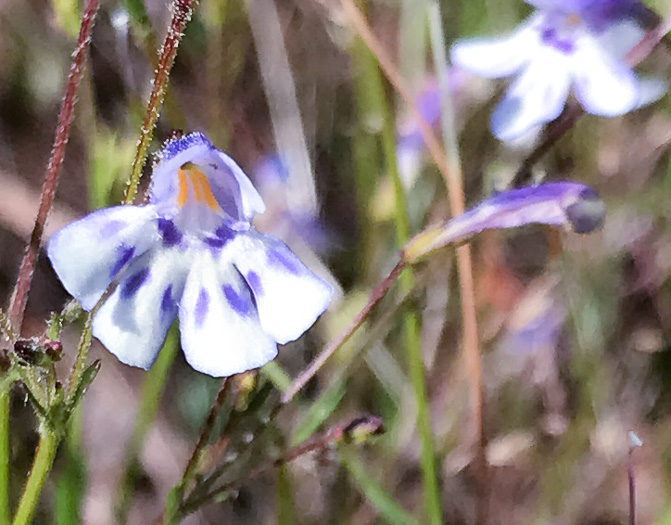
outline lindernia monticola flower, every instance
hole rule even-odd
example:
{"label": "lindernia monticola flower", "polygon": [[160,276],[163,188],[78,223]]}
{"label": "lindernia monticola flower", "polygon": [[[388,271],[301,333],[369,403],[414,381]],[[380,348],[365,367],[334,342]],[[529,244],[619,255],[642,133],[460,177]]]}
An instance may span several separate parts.
{"label": "lindernia monticola flower", "polygon": [[264,365],[277,355],[277,346],[296,339],[313,324],[326,307],[332,294],[331,286],[315,275],[279,240],[258,233],[250,224],[252,217],[265,209],[262,199],[241,169],[230,157],[219,151],[201,133],[193,133],[167,144],[154,171],[147,205],[125,205],[99,210],[63,228],[50,238],[47,248],[48,257],[66,289],[88,310],[92,309],[112,282],[117,285],[93,317],[93,334],[124,363],[147,369],[154,360],[175,316],[179,317],[182,347],[192,368],[213,376],[228,376]]}
{"label": "lindernia monticola flower", "polygon": [[583,109],[589,113],[609,117],[619,116],[656,100],[664,94],[667,84],[657,79],[638,79],[625,60],[625,56],[644,36],[644,30],[637,21],[644,6],[635,0],[525,0],[538,10],[509,36],[495,39],[466,39],[453,44],[451,57],[454,64],[474,74],[488,78],[500,78],[520,73],[491,116],[491,128],[494,135],[502,141],[514,140],[539,126],[557,118],[562,111],[571,88]]}

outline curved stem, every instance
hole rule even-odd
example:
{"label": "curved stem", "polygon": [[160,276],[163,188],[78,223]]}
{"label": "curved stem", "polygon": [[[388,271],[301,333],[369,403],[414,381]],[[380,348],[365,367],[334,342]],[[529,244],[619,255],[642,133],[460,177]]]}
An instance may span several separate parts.
{"label": "curved stem", "polygon": [[342,345],[346,343],[349,339],[365,321],[368,315],[377,304],[381,300],[392,285],[396,280],[405,266],[405,261],[400,260],[385,279],[383,279],[371,293],[367,303],[364,307],[341,333],[338,337],[325,347],[306,369],[302,371],[286,390],[281,399],[281,405],[288,404],[307,383],[321,368],[326,362]]}
{"label": "curved stem", "polygon": [[56,434],[49,431],[43,431],[30,472],[13,521],[12,525],[27,525],[31,522],[36,509],[39,498],[42,488],[50,470],[56,453],[60,439]]}

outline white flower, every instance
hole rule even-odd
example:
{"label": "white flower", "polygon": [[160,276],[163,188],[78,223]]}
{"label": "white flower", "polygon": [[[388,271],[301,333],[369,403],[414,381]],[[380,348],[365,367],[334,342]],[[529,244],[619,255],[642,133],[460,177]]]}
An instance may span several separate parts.
{"label": "white flower", "polygon": [[641,4],[631,0],[527,0],[539,9],[509,36],[495,39],[467,39],[455,43],[450,53],[454,64],[477,75],[489,78],[499,78],[518,74],[490,118],[493,135],[504,141],[515,140],[534,128],[558,118],[563,109],[571,88],[583,109],[592,114],[609,117],[618,116],[655,101],[664,95],[667,83],[654,79],[639,80],[625,61],[625,55],[644,37],[644,30],[636,21],[636,14]]}
{"label": "white flower", "polygon": [[98,310],[93,321],[93,334],[124,363],[146,369],[154,361],[175,315],[179,317],[182,346],[187,360],[195,369],[213,376],[227,376],[264,365],[277,355],[277,346],[297,338],[312,325],[328,304],[332,293],[331,286],[316,276],[280,241],[256,232],[249,222],[253,216],[264,211],[263,201],[240,167],[230,157],[217,150],[201,133],[193,133],[167,144],[153,175],[148,204],[143,206],[118,206],[97,211],[65,227],[50,238],[47,249],[48,257],[66,289],[88,310],[92,309],[112,282],[117,283],[114,291]]}

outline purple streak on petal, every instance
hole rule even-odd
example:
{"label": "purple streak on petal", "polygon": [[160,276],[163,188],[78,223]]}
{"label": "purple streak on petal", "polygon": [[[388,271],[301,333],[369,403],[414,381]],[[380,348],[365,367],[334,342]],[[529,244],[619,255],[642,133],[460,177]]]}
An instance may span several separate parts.
{"label": "purple streak on petal", "polygon": [[110,278],[113,279],[126,264],[131,260],[135,253],[135,247],[121,246],[118,250],[119,254],[118,258],[116,262],[110,271]]}
{"label": "purple streak on petal", "polygon": [[143,268],[121,284],[121,290],[120,294],[122,299],[128,299],[137,293],[140,287],[147,281],[150,276],[150,272],[149,268]]}
{"label": "purple streak on petal", "polygon": [[162,218],[158,218],[158,228],[159,232],[162,237],[163,245],[167,247],[174,246],[180,243],[183,237],[181,231],[175,226],[174,222],[168,219]]}
{"label": "purple streak on petal", "polygon": [[209,308],[209,295],[206,289],[201,288],[196,303],[194,315],[195,315],[195,323],[196,327],[200,327],[204,322],[208,312]]}
{"label": "purple streak on petal", "polygon": [[234,311],[243,316],[249,315],[252,309],[252,304],[248,297],[238,293],[231,285],[224,285],[222,289],[227,301]]}
{"label": "purple streak on petal", "polygon": [[543,43],[551,47],[564,54],[571,54],[575,50],[575,46],[574,42],[567,38],[560,38],[557,33],[556,29],[553,27],[547,27],[541,31],[541,39]]}
{"label": "purple streak on petal", "polygon": [[246,282],[252,290],[254,294],[258,296],[263,294],[263,288],[261,283],[260,278],[256,272],[250,270],[245,277]]}
{"label": "purple streak on petal", "polygon": [[100,229],[100,235],[104,238],[108,238],[117,234],[128,224],[124,221],[116,220],[111,220],[104,224]]}
{"label": "purple streak on petal", "polygon": [[169,285],[164,292],[162,297],[161,304],[161,310],[164,314],[172,311],[174,306],[174,302],[172,296],[172,285]]}
{"label": "purple streak on petal", "polygon": [[219,249],[223,247],[226,243],[225,239],[208,237],[203,239],[203,242],[208,246],[212,248]]}
{"label": "purple streak on petal", "polygon": [[223,240],[225,242],[232,240],[238,233],[223,223],[220,227],[215,230],[215,236],[219,239]]}
{"label": "purple streak on petal", "polygon": [[266,256],[269,263],[273,266],[277,268],[283,269],[295,275],[301,274],[301,269],[299,265],[286,254],[281,251],[274,248],[268,248],[266,252]]}

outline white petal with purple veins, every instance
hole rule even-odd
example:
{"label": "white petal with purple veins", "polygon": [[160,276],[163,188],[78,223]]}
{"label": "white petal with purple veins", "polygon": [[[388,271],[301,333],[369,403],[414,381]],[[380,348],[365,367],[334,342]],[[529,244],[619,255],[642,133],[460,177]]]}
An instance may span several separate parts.
{"label": "white petal with purple veins", "polygon": [[51,236],[47,245],[47,253],[53,267],[67,291],[77,299],[85,310],[93,308],[113,279],[129,261],[145,252],[158,238],[155,219],[156,214],[152,206],[118,206],[97,211],[63,228]]}
{"label": "white petal with purple veins", "polygon": [[217,265],[209,250],[196,253],[188,275],[179,308],[181,338],[186,360],[194,369],[216,377],[229,376],[262,366],[274,358],[278,352],[275,341],[263,331],[248,287],[232,265]]}
{"label": "white petal with purple veins", "polygon": [[167,332],[177,312],[177,302],[180,298],[189,264],[189,257],[175,248],[153,250],[133,261],[112,294],[96,313],[93,323],[93,333],[109,351],[124,363],[146,369],[153,363],[164,341]]}
{"label": "white petal with purple veins", "polygon": [[576,96],[582,107],[589,113],[602,116],[611,117],[622,115],[638,107],[641,96],[638,80],[632,70],[625,64],[604,51],[595,39],[585,36],[577,41],[573,65],[575,80],[575,90]]}
{"label": "white petal with purple veins", "polygon": [[[314,274],[296,257],[286,245],[279,240],[251,231],[235,240],[236,248],[233,262],[253,291],[263,329],[281,344],[297,339],[308,329],[325,310],[333,292],[332,287]],[[221,264],[225,265],[226,261],[222,260]]]}
{"label": "white petal with purple veins", "polygon": [[451,48],[450,55],[453,64],[473,74],[487,78],[499,78],[511,75],[516,72],[533,57],[539,44],[539,33],[534,27],[538,20],[538,16],[532,16],[509,36],[498,38],[473,38],[457,41]]}
{"label": "white petal with purple veins", "polygon": [[495,109],[491,117],[491,125],[492,133],[499,139],[503,141],[514,140],[539,125],[552,121],[560,115],[563,109],[569,92],[571,81],[569,65],[569,59],[561,53],[551,49],[546,49],[543,54],[533,61],[508,89],[503,99]]}

